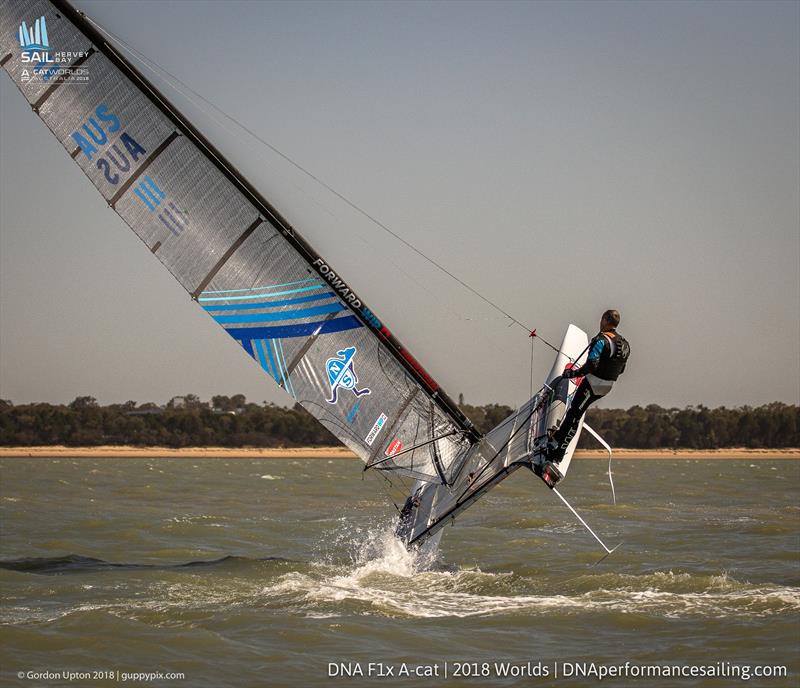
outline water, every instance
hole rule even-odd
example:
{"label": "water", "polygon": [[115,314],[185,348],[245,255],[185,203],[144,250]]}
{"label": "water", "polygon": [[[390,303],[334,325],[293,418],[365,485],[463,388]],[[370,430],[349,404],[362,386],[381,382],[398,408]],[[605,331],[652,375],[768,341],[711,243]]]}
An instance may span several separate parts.
{"label": "water", "polygon": [[[120,685],[123,672],[183,673],[184,679],[138,680],[137,686],[194,686],[440,685],[665,686],[797,686],[800,672],[800,461],[621,461],[614,465],[618,504],[612,507],[603,461],[576,461],[562,491],[608,544],[625,544],[597,567],[591,566],[603,553],[552,494],[527,471],[519,471],[445,530],[435,563],[409,555],[390,535],[393,510],[379,482],[355,461],[214,459],[8,459],[0,461],[1,540],[0,679],[4,685]],[[562,662],[698,665],[783,665],[790,673],[784,678],[588,678],[564,677]],[[329,677],[329,662],[369,673],[369,662],[439,671],[439,677]],[[495,662],[507,662],[547,676],[523,679],[500,677]],[[460,661],[479,663],[460,668],[479,677],[453,677]],[[27,671],[51,672],[49,679],[16,678]],[[67,671],[111,674],[68,680]]]}

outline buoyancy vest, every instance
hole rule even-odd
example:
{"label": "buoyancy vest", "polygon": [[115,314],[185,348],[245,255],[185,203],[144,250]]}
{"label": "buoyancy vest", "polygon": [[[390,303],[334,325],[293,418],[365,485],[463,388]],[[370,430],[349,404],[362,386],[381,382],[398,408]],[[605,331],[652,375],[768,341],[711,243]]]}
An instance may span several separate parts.
{"label": "buoyancy vest", "polygon": [[591,343],[590,348],[598,341],[602,339],[606,342],[597,367],[593,374],[604,380],[616,381],[624,371],[630,354],[630,346],[627,340],[620,334],[614,331],[600,333],[595,336]]}

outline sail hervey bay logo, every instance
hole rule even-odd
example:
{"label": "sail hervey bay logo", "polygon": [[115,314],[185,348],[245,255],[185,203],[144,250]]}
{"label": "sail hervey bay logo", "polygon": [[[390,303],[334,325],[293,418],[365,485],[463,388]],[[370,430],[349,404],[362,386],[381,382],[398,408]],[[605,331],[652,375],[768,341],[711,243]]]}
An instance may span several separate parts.
{"label": "sail hervey bay logo", "polygon": [[22,21],[18,31],[18,35],[20,46],[25,52],[38,51],[46,52],[49,51],[49,44],[47,32],[46,20],[44,14],[40,18],[36,19],[32,27],[28,27],[25,21]]}
{"label": "sail hervey bay logo", "polygon": [[24,84],[34,82],[67,83],[88,83],[88,70],[84,67],[69,67],[69,64],[80,65],[79,59],[88,57],[88,51],[53,50],[48,34],[47,20],[44,14],[30,24],[23,20],[17,29],[17,37],[21,49],[20,60],[24,65],[20,73],[20,82]]}
{"label": "sail hervey bay logo", "polygon": [[331,391],[331,398],[326,400],[328,404],[336,404],[338,399],[338,393],[340,389],[349,390],[357,397],[370,394],[371,390],[365,387],[359,390],[356,386],[358,379],[354,369],[353,360],[357,352],[356,347],[349,347],[337,352],[336,356],[328,359],[326,363],[326,368]]}

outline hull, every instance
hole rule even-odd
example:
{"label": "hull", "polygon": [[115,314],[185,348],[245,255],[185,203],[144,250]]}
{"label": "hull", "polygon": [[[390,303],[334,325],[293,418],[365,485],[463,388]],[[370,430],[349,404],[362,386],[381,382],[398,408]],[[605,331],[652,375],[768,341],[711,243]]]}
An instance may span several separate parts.
{"label": "hull", "polygon": [[[540,392],[471,447],[460,462],[461,467],[451,484],[418,481],[412,490],[396,533],[410,546],[418,546],[435,536],[441,534],[441,529],[493,488],[521,467],[531,468],[541,438],[545,436],[550,422],[561,420],[577,388],[576,381],[565,381],[563,400],[555,400],[548,387],[544,385]],[[561,346],[546,380],[548,385],[561,374],[568,363],[580,365],[588,343],[587,334],[571,324],[565,333]],[[564,476],[568,471],[582,428],[582,421],[560,464]],[[560,403],[560,407],[554,406],[554,401]]]}

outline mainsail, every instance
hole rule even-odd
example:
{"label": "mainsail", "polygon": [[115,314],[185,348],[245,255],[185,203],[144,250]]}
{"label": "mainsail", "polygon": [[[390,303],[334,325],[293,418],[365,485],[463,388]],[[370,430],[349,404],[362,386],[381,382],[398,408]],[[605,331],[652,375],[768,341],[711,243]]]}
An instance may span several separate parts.
{"label": "mainsail", "polygon": [[368,464],[434,483],[451,484],[456,480],[467,451],[481,437],[451,399],[347,283],[195,127],[77,11],[63,0],[0,0],[0,64],[32,107],[107,202],[208,315],[221,325],[276,383]]}

